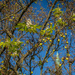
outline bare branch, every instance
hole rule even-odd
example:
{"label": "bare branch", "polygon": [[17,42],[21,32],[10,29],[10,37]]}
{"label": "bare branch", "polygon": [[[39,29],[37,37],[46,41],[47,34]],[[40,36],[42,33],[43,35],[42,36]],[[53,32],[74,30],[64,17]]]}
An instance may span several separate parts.
{"label": "bare branch", "polygon": [[35,1],[37,0],[32,0],[25,8],[22,12],[17,22],[16,22],[12,29],[12,33],[14,33],[15,29],[15,27],[14,26],[16,26],[19,22],[21,19],[23,15],[27,10],[31,4]]}
{"label": "bare branch", "polygon": [[48,21],[51,16],[53,8],[54,8],[56,3],[57,3],[58,0],[55,0],[54,4],[53,4],[51,9],[50,10],[47,18],[44,24],[43,25],[42,30],[45,28]]}

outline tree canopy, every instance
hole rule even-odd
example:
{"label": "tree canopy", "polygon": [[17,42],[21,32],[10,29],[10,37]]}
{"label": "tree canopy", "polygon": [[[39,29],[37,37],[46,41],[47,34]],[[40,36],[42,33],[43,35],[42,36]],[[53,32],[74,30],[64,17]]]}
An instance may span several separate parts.
{"label": "tree canopy", "polygon": [[75,0],[1,0],[0,3],[0,75],[73,75],[75,74],[74,71],[75,65],[74,67],[75,61],[75,22]]}

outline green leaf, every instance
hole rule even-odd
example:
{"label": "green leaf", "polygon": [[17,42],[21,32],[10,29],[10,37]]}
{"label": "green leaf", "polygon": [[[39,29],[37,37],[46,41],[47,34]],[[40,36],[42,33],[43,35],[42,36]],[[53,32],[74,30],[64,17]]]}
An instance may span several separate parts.
{"label": "green leaf", "polygon": [[55,26],[51,29],[54,30],[55,30]]}
{"label": "green leaf", "polygon": [[5,43],[3,42],[1,42],[0,45],[1,46]]}
{"label": "green leaf", "polygon": [[26,23],[19,23],[14,27],[19,28],[24,28],[26,25]]}
{"label": "green leaf", "polygon": [[39,29],[43,26],[40,25],[35,28]]}
{"label": "green leaf", "polygon": [[26,25],[24,28],[25,31],[28,31],[28,29]]}
{"label": "green leaf", "polygon": [[3,48],[7,45],[4,43],[3,46]]}
{"label": "green leaf", "polygon": [[52,30],[49,32],[52,33],[54,31]]}
{"label": "green leaf", "polygon": [[38,64],[40,67],[42,65],[42,61],[40,60]]}
{"label": "green leaf", "polygon": [[18,29],[18,31],[25,31],[23,30],[25,29],[22,28]]}
{"label": "green leaf", "polygon": [[51,37],[51,34],[49,33],[44,36],[46,37]]}
{"label": "green leaf", "polygon": [[62,13],[61,8],[57,7],[58,8],[53,9],[53,15],[58,18],[61,14],[62,16]]}
{"label": "green leaf", "polygon": [[41,30],[40,33],[42,35],[46,34],[45,33],[45,30]]}
{"label": "green leaf", "polygon": [[51,23],[50,28],[52,28],[52,24]]}

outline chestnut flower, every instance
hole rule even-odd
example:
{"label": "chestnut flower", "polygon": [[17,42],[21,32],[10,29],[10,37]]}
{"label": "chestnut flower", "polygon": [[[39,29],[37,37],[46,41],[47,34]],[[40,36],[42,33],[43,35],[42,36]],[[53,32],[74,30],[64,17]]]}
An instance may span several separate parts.
{"label": "chestnut flower", "polygon": [[30,25],[32,25],[31,19],[27,19],[26,25],[29,29]]}

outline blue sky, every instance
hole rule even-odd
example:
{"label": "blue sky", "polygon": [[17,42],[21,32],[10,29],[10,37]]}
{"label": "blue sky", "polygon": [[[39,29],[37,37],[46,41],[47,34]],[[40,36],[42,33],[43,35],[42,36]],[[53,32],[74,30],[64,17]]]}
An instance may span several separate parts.
{"label": "blue sky", "polygon": [[[48,63],[46,63],[44,64],[44,67],[46,66],[49,66],[49,67],[51,66],[54,65],[54,63],[51,58],[48,59]],[[34,70],[32,75],[40,75],[40,67],[38,67]],[[61,49],[58,52],[60,56],[60,59],[62,56],[66,56],[66,50],[62,50]],[[40,53],[41,57],[44,57],[45,54],[46,54],[46,49],[47,49],[47,46],[43,46],[44,49],[45,50]],[[42,7],[44,7],[46,9],[47,8],[47,1],[46,0],[41,1]],[[38,3],[36,4],[34,3],[32,4],[33,7],[37,8],[36,12],[37,12],[37,10],[40,10],[40,6],[38,6]],[[68,37],[69,37],[68,41],[70,42],[70,38],[71,38],[71,31],[69,30],[67,32],[68,33]],[[36,56],[35,59],[36,61],[38,61],[38,58]],[[66,66],[67,69],[69,69],[68,65],[69,66],[68,64]],[[57,52],[57,51],[54,54],[53,56],[55,56]],[[72,75],[75,75],[75,73],[73,72]],[[55,0],[52,0],[52,4]],[[72,40],[73,44],[75,43]],[[0,59],[0,62],[2,59]],[[50,74],[47,74],[47,75],[50,75]],[[71,55],[72,53],[70,52]],[[75,63],[73,65],[75,65]],[[43,70],[45,70],[45,68]],[[28,71],[26,73],[28,73]],[[67,63],[67,60],[66,63]],[[63,70],[64,70],[64,67]],[[49,9],[48,10],[49,11]],[[55,42],[56,43],[56,41]],[[61,51],[63,51],[61,52]],[[60,54],[60,53],[62,53]],[[61,55],[61,54],[63,54]],[[64,10],[65,11],[65,10]],[[37,13],[38,14],[38,13]],[[30,49],[30,48],[29,48]],[[72,50],[72,49],[71,50]],[[61,61],[60,61],[61,62]]]}

